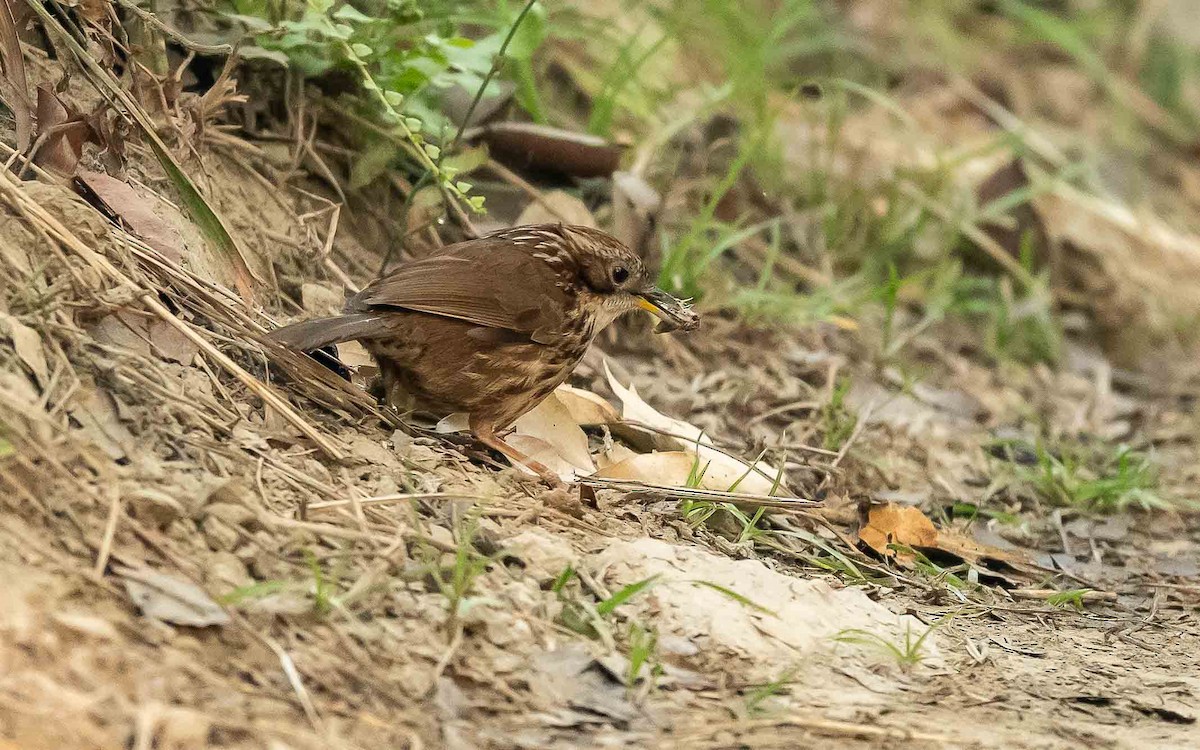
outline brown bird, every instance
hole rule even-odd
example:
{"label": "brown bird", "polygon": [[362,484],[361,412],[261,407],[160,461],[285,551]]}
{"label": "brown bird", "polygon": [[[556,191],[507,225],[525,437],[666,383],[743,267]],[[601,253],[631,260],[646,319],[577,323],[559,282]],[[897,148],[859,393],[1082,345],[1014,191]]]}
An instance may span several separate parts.
{"label": "brown bird", "polygon": [[297,323],[272,332],[270,338],[303,352],[350,340],[360,341],[379,364],[386,401],[402,411],[422,411],[438,416],[467,411],[470,430],[479,441],[529,468],[554,485],[560,481],[550,470],[505,442],[498,434],[539,403],[570,376],[598,332],[625,312],[641,307],[661,318],[656,332],[697,329],[700,319],[686,304],[653,286],[643,262],[619,241],[602,231],[575,225],[545,224],[515,227],[442,248],[430,256],[406,262],[350,298],[343,315]]}

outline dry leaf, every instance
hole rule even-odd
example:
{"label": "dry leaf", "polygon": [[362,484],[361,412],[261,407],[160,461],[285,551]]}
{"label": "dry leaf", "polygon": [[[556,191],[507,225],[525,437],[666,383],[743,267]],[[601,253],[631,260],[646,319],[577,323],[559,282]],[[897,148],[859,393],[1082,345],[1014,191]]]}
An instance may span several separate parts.
{"label": "dry leaf", "polygon": [[191,365],[199,347],[174,327],[156,318],[152,319],[126,311],[119,311],[101,318],[90,331],[95,341],[109,344],[147,356],[154,354],[180,364]]}
{"label": "dry leaf", "polygon": [[43,85],[37,88],[37,140],[41,140],[41,145],[34,157],[34,163],[46,169],[64,175],[73,175],[77,167],[81,152],[80,148],[76,148],[76,142],[81,143],[80,134],[71,132],[85,126],[81,123],[71,123],[72,117],[65,106],[50,87]]}
{"label": "dry leaf", "polygon": [[557,393],[553,393],[532,410],[516,420],[512,437],[523,436],[538,438],[553,447],[554,452],[570,466],[585,473],[592,473],[596,468],[590,454],[587,437],[569,411],[559,399]]}
{"label": "dry leaf", "polygon": [[607,446],[594,456],[598,467],[602,469],[609,467],[622,462],[639,455],[638,453],[622,443],[610,441],[611,444]]}
{"label": "dry leaf", "polygon": [[775,478],[781,475],[778,469],[765,462],[760,461],[755,464],[756,471],[750,471],[750,465],[712,447],[712,439],[699,428],[689,423],[666,416],[647,404],[637,393],[635,387],[626,388],[619,383],[605,362],[605,371],[610,386],[621,401],[623,409],[622,418],[627,421],[635,421],[671,435],[667,440],[668,444],[700,457],[702,465],[707,465],[719,482],[733,475],[729,483],[722,487],[705,485],[705,489],[718,489],[724,491],[739,477],[746,476],[738,486],[738,491],[753,494],[770,494],[774,488],[776,494],[789,495],[790,491],[782,481],[775,487]]}
{"label": "dry leaf", "polygon": [[561,385],[556,389],[555,394],[558,399],[570,414],[575,423],[581,426],[594,426],[617,423],[621,418],[616,410],[606,399],[592,392],[567,385]]}
{"label": "dry leaf", "polygon": [[121,577],[130,597],[144,615],[172,624],[196,627],[226,624],[230,622],[229,615],[200,588],[190,582],[146,568],[138,569],[119,567],[114,570]]}
{"label": "dry leaf", "polygon": [[155,319],[150,322],[148,329],[148,335],[153,351],[166,359],[185,365],[191,364],[199,350],[198,346],[190,339],[173,326],[159,319]]}
{"label": "dry leaf", "polygon": [[91,385],[82,385],[75,394],[68,409],[69,416],[80,425],[82,433],[114,460],[124,459],[133,451],[135,442],[133,435],[123,423],[118,413],[118,405],[110,394]]}
{"label": "dry leaf", "polygon": [[936,547],[938,539],[938,533],[932,522],[916,507],[889,504],[873,507],[869,510],[867,523],[859,531],[859,537],[861,541],[883,556],[895,556],[896,552],[888,548],[888,544],[899,544],[911,547]]}
{"label": "dry leaf", "polygon": [[697,444],[711,444],[712,440],[701,429],[681,420],[674,419],[663,414],[647,404],[638,394],[634,386],[624,387],[612,373],[606,362],[605,371],[608,383],[622,404],[622,420],[641,423],[671,436],[670,441],[679,447],[695,449]]}
{"label": "dry leaf", "polygon": [[540,199],[533,200],[521,213],[516,222],[517,225],[549,223],[563,223],[581,225],[596,228],[597,224],[595,218],[585,204],[577,197],[560,189],[540,194]]}
{"label": "dry leaf", "polygon": [[635,455],[617,463],[612,464],[597,472],[595,476],[603,478],[633,480],[653,484],[682,487],[689,486],[689,480],[699,476],[698,484],[691,485],[703,489],[723,492],[732,490],[753,494],[769,494],[773,483],[752,473],[748,474],[749,467],[735,459],[718,454],[726,460],[714,460],[684,451],[671,451]]}
{"label": "dry leaf", "polygon": [[491,153],[514,168],[545,170],[577,177],[606,177],[615,172],[624,149],[599,137],[542,125],[519,122],[505,122],[488,125],[467,133],[469,139],[480,138],[487,144]]}
{"label": "dry leaf", "polygon": [[[590,473],[591,469],[583,469],[574,465],[562,456],[557,447],[540,438],[521,434],[511,434],[504,439],[509,445],[525,454],[531,460],[542,464],[565,482],[571,482],[580,474]],[[511,464],[521,472],[531,475],[536,474],[527,467],[510,460]]]}
{"label": "dry leaf", "polygon": [[133,233],[172,262],[179,263],[183,256],[183,240],[178,230],[159,216],[154,203],[141,195],[129,184],[99,172],[81,171],[77,177],[80,183],[90,190],[109,212],[116,217]]}
{"label": "dry leaf", "polygon": [[434,427],[434,431],[439,434],[451,434],[469,431],[469,414],[466,412],[454,412],[442,418]]}
{"label": "dry leaf", "polygon": [[0,334],[10,339],[13,343],[14,350],[18,358],[31,370],[40,385],[46,385],[49,379],[49,368],[39,334],[33,329],[23,324],[10,315],[0,313]]}

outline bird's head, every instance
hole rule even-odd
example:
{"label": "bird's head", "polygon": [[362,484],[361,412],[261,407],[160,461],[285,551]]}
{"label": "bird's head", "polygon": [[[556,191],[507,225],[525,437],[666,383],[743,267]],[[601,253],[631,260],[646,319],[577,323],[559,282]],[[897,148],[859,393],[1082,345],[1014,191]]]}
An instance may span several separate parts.
{"label": "bird's head", "polygon": [[615,238],[599,230],[575,225],[560,225],[559,230],[565,239],[578,269],[579,283],[582,293],[594,304],[598,330],[627,311],[641,309],[649,311],[660,320],[655,332],[681,330],[690,331],[699,328],[700,317],[684,302],[654,286],[646,266],[635,253]]}

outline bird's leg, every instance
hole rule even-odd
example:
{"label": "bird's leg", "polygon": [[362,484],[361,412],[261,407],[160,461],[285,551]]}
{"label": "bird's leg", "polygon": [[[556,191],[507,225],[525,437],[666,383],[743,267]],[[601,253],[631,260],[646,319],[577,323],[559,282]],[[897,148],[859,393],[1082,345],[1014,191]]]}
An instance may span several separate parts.
{"label": "bird's leg", "polygon": [[558,475],[543,464],[529,457],[500,438],[491,424],[483,423],[476,423],[473,419],[470,426],[473,435],[483,444],[499,452],[515,462],[521,464],[537,474],[546,483],[553,488],[563,487],[564,483]]}

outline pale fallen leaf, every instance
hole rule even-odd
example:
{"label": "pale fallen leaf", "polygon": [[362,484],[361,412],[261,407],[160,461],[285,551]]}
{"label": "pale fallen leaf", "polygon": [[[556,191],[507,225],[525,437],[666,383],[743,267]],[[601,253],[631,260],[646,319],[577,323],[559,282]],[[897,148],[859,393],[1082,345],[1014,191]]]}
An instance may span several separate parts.
{"label": "pale fallen leaf", "polygon": [[597,226],[596,220],[585,204],[577,197],[563,191],[556,190],[541,194],[540,199],[532,202],[522,211],[516,222],[517,225],[548,223],[562,223],[587,226],[593,228]]}
{"label": "pale fallen leaf", "polygon": [[622,462],[640,454],[622,443],[614,441],[599,452],[594,457],[598,467],[602,469]]}
{"label": "pale fallen leaf", "polygon": [[[540,438],[521,434],[510,434],[504,440],[514,448],[525,454],[531,460],[542,464],[564,481],[569,482],[574,480],[578,474],[588,474],[592,469],[582,470],[572,464],[562,456],[557,447]],[[514,467],[526,474],[535,475],[528,467],[510,461]]]}
{"label": "pale fallen leaf", "polygon": [[465,412],[454,412],[441,419],[434,427],[434,431],[439,434],[451,434],[469,431],[469,414]]}
{"label": "pale fallen leaf", "polygon": [[109,344],[144,355],[154,354],[180,364],[191,365],[199,347],[174,327],[161,320],[148,318],[128,311],[119,311],[105,316],[89,330],[95,341]]}
{"label": "pale fallen leaf", "polygon": [[337,345],[338,353],[338,357],[347,367],[356,368],[374,366],[374,359],[366,349],[358,341],[342,342]]}
{"label": "pale fallen leaf", "polygon": [[44,386],[49,381],[49,369],[40,335],[33,329],[25,325],[12,316],[0,312],[0,335],[9,338],[13,343],[14,350],[20,360],[26,365],[36,378],[38,383]]}
{"label": "pale fallen leaf", "polygon": [[144,355],[150,354],[146,320],[126,311],[119,311],[102,317],[89,331],[94,341],[114,346]]}
{"label": "pale fallen leaf", "polygon": [[[710,471],[714,471],[723,479],[734,473],[732,482],[743,475],[748,475],[738,486],[738,491],[757,494],[770,494],[774,487],[776,494],[791,494],[782,480],[775,488],[775,478],[780,475],[778,469],[765,462],[760,461],[754,464],[756,471],[750,471],[750,465],[712,447],[712,439],[699,428],[684,421],[668,417],[647,404],[637,393],[633,386],[625,388],[613,374],[605,362],[605,371],[610,386],[622,403],[622,418],[626,421],[634,421],[669,434],[668,440],[681,450],[699,456],[702,463],[711,465]],[[718,488],[705,485],[706,488],[728,490],[728,485]]]}
{"label": "pale fallen leaf", "polygon": [[634,455],[622,461],[607,466],[596,473],[596,477],[640,481],[646,483],[682,487],[689,486],[689,479],[699,476],[698,484],[691,485],[704,489],[724,492],[735,488],[737,492],[768,495],[772,488],[772,482],[752,473],[748,474],[749,466],[722,454],[717,454],[722,460],[711,459],[684,451],[670,451]]}
{"label": "pale fallen leaf", "polygon": [[595,426],[619,422],[621,418],[615,408],[604,398],[589,391],[564,384],[558,387],[555,392],[558,399],[570,414],[575,423],[581,426]]}
{"label": "pale fallen leaf", "polygon": [[869,510],[867,523],[859,530],[859,537],[861,541],[883,556],[896,556],[896,551],[889,549],[888,544],[897,544],[913,547],[933,547],[937,545],[938,533],[932,522],[917,507],[889,504],[873,507]]}
{"label": "pale fallen leaf", "polygon": [[516,420],[512,437],[526,436],[540,439],[552,447],[554,452],[570,466],[585,473],[592,473],[596,468],[591,456],[586,435],[559,398],[557,393],[552,393],[532,410]]}
{"label": "pale fallen leaf", "polygon": [[713,440],[700,429],[686,422],[666,416],[649,405],[639,396],[634,385],[627,388],[615,378],[605,360],[605,372],[609,385],[622,404],[622,419],[626,421],[634,421],[668,434],[682,447],[689,446],[694,448],[697,443],[711,444]]}
{"label": "pale fallen leaf", "polygon": [[147,568],[116,567],[115,571],[122,579],[128,594],[144,615],[172,624],[196,627],[226,624],[230,622],[229,615],[202,589],[190,582]]}
{"label": "pale fallen leaf", "polygon": [[127,457],[133,449],[135,438],[123,423],[118,412],[119,406],[111,395],[91,385],[82,385],[76,392],[68,409],[69,416],[80,425],[83,434],[106,453],[112,460],[119,460]]}

